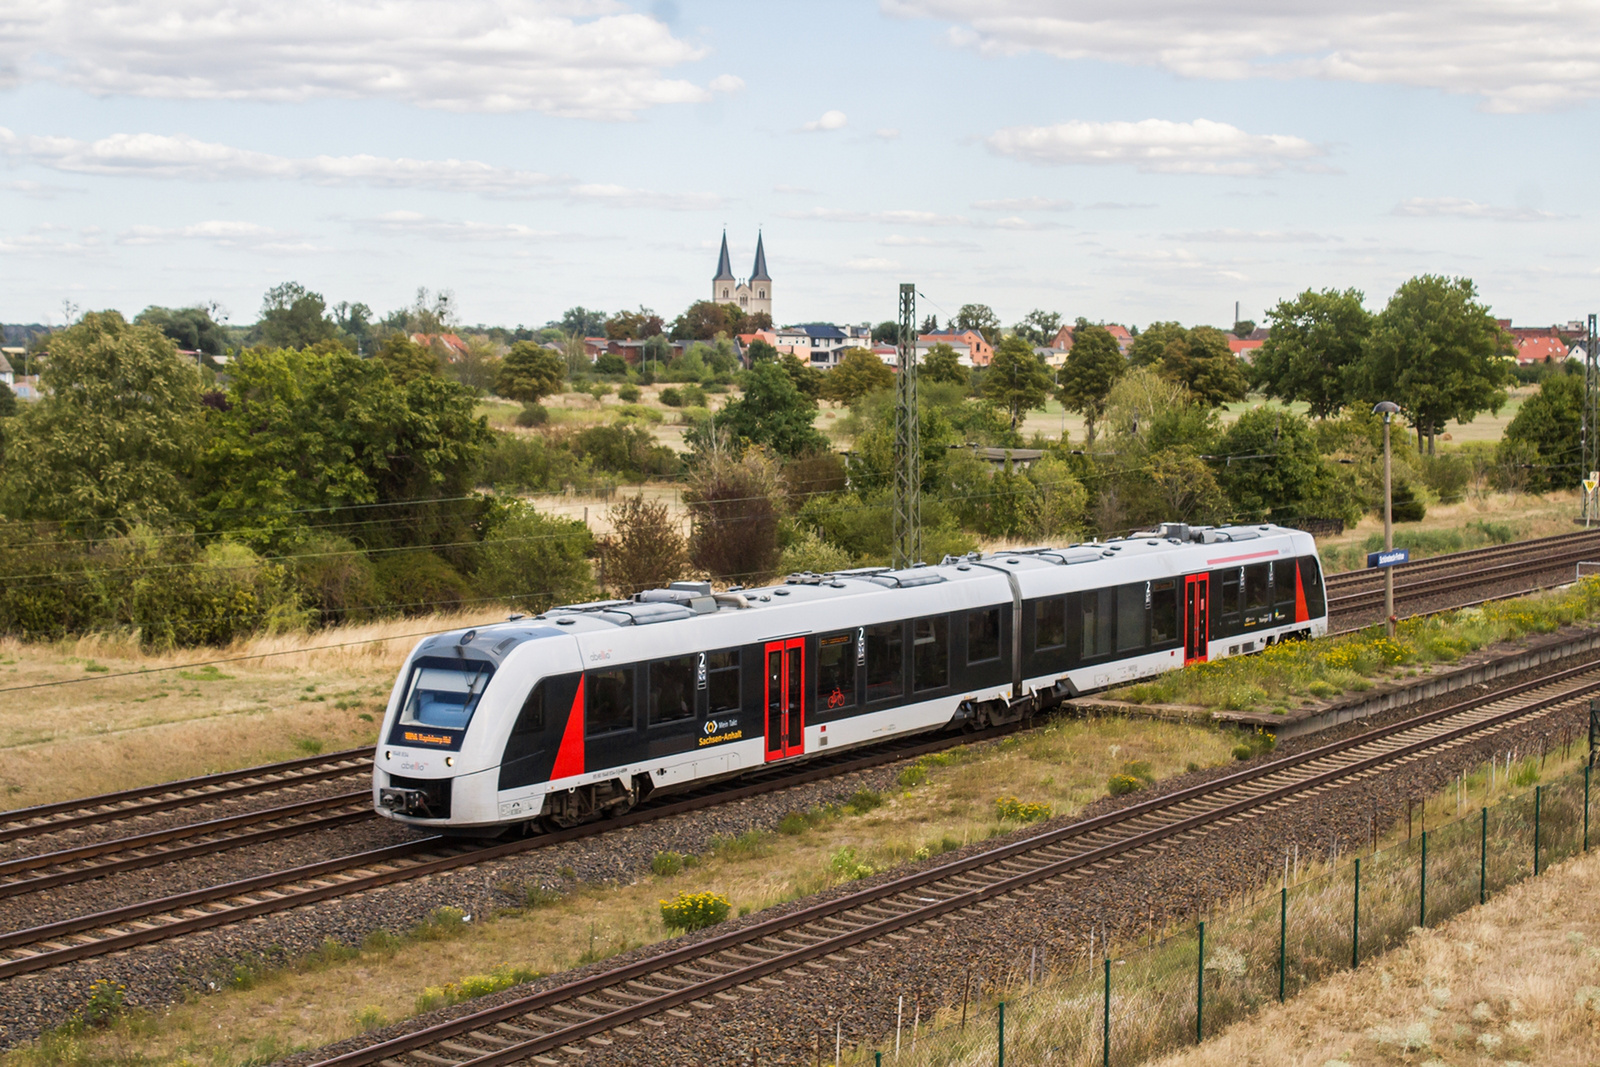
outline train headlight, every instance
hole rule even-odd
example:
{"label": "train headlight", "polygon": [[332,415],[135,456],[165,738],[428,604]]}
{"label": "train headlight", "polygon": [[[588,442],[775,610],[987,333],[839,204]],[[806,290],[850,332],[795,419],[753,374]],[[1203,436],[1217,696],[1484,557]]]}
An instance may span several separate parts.
{"label": "train headlight", "polygon": [[384,755],[385,761],[390,760],[393,758],[391,750],[385,750]]}
{"label": "train headlight", "polygon": [[454,756],[446,756],[444,762],[447,767],[453,767],[455,763]]}

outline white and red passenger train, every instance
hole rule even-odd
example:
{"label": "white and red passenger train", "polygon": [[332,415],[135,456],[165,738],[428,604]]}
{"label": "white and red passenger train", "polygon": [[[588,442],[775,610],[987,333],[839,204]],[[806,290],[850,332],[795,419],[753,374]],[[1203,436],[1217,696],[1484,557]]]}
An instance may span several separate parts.
{"label": "white and red passenger train", "polygon": [[428,637],[412,650],[394,686],[375,755],[374,802],[379,814],[422,827],[477,834],[567,826],[630,807],[646,796],[741,773],[777,760],[794,760],[915,732],[1016,721],[1077,694],[1134,681],[1196,661],[1252,652],[1279,641],[1326,634],[1326,594],[1314,540],[1307,533],[1270,525],[1211,528],[1166,524],[1157,530],[1107,542],[951,557],[936,565],[795,575],[774,586],[715,593],[706,583],[682,582],[620,600],[553,608],[539,616]]}

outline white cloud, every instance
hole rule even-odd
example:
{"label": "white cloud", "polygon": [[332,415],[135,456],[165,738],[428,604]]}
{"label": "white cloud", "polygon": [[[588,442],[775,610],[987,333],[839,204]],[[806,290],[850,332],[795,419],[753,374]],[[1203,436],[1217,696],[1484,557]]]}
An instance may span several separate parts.
{"label": "white cloud", "polygon": [[[454,111],[512,112],[535,111],[567,117],[621,121],[655,105],[706,101],[711,91],[663,72],[705,56],[705,50],[675,37],[665,23],[609,0],[329,0],[320,4],[238,0],[222,6],[205,0],[42,0],[26,13],[0,13],[12,67],[0,69],[0,82],[55,81],[98,95],[125,95],[171,99],[297,102],[320,98],[380,99]],[[711,84],[715,91],[733,91],[736,78],[723,74]]]}
{"label": "white cloud", "polygon": [[1076,120],[1049,126],[1020,126],[999,130],[986,140],[994,153],[1038,164],[1126,164],[1148,172],[1247,176],[1264,174],[1324,154],[1322,149],[1299,137],[1251,134],[1229,124],[1202,119],[1189,122],[1149,119],[1136,122],[1092,122]]}
{"label": "white cloud", "polygon": [[976,249],[980,246],[973,242],[961,240],[937,239],[924,236],[907,236],[894,234],[882,239],[879,243],[885,246],[892,247],[949,248],[967,250]]}
{"label": "white cloud", "polygon": [[817,191],[806,187],[782,183],[773,186],[773,193],[792,195],[817,195]]}
{"label": "white cloud", "polygon": [[1072,201],[1046,197],[1034,196],[1032,197],[1007,198],[975,201],[971,205],[974,209],[988,211],[1021,211],[1025,210],[1064,211],[1071,210],[1073,206]]}
{"label": "white cloud", "polygon": [[238,248],[267,253],[293,253],[320,252],[325,250],[293,233],[250,222],[234,220],[208,220],[179,227],[160,227],[148,225],[135,225],[117,234],[115,240],[118,245],[139,246],[163,245],[181,241],[203,241],[220,248]]}
{"label": "white cloud", "polygon": [[1174,0],[880,0],[885,11],[902,16],[931,18],[954,23],[949,40],[992,56],[1038,51],[1069,60],[1087,59],[1160,67],[1186,77],[1229,80],[1253,77],[1309,78],[1415,86],[1480,97],[1486,110],[1504,112],[1538,111],[1569,105],[1600,95],[1600,58],[1592,44],[1600,34],[1600,8],[1590,0],[1477,0],[1465,4],[1449,0],[1345,0],[1337,4],[1309,4],[1299,0],[1254,0],[1246,4],[1210,5]]}
{"label": "white cloud", "polygon": [[902,269],[900,262],[880,257],[858,257],[847,260],[844,265],[845,269],[855,272],[875,273]]}
{"label": "white cloud", "polygon": [[65,193],[84,193],[85,189],[50,184],[29,180],[17,180],[8,182],[0,183],[0,188],[32,199],[43,200],[54,199]]}
{"label": "white cloud", "polygon": [[713,78],[708,84],[708,88],[713,92],[732,94],[742,91],[746,86],[744,80],[736,75],[725,74]]}
{"label": "white cloud", "polygon": [[848,123],[847,116],[840,110],[828,110],[816,120],[807,122],[802,126],[802,130],[808,132],[830,131],[842,128]]}
{"label": "white cloud", "polygon": [[890,141],[899,139],[901,135],[901,131],[896,128],[886,128],[878,128],[874,133],[874,137],[886,141]]}
{"label": "white cloud", "polygon": [[1100,201],[1087,206],[1085,210],[1108,210],[1112,211],[1153,209],[1159,205],[1153,203]]}
{"label": "white cloud", "polygon": [[116,134],[91,142],[61,137],[22,137],[0,126],[0,154],[16,162],[34,164],[62,172],[109,177],[141,177],[195,181],[242,180],[298,180],[320,185],[432,190],[509,198],[528,197],[559,198],[614,206],[695,210],[719,207],[725,198],[711,193],[659,193],[603,183],[582,183],[570,178],[458,159],[429,160],[361,155],[344,156],[286,157],[200,140],[184,135]]}
{"label": "white cloud", "polygon": [[1468,198],[1412,198],[1404,200],[1393,209],[1392,215],[1411,217],[1452,217],[1506,221],[1548,221],[1564,217],[1547,211],[1521,207],[1515,208],[1483,204],[1469,199]]}
{"label": "white cloud", "polygon": [[1205,242],[1274,244],[1279,243],[1326,243],[1333,239],[1329,236],[1309,231],[1248,230],[1228,228],[1200,231],[1167,235],[1173,239]]}
{"label": "white cloud", "polygon": [[790,219],[850,223],[864,223],[873,222],[919,226],[962,226],[971,224],[971,220],[962,216],[910,210],[895,210],[866,212],[827,208],[815,208],[805,211],[778,212],[779,216]]}
{"label": "white cloud", "polygon": [[357,228],[390,235],[428,238],[437,240],[479,242],[500,241],[541,242],[575,238],[574,234],[538,229],[517,223],[487,223],[468,220],[448,220],[435,218],[411,211],[393,211],[353,222]]}

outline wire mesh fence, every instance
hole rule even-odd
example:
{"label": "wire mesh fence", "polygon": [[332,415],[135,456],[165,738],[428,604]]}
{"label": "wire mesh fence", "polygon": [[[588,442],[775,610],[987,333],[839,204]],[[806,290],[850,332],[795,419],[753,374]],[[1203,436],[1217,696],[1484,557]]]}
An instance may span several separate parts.
{"label": "wire mesh fence", "polygon": [[964,983],[960,1001],[918,1015],[872,1043],[837,1045],[832,1062],[851,1067],[887,1064],[897,1067],[1126,1067],[1214,1035],[1266,1005],[1292,997],[1307,986],[1399,945],[1418,926],[1433,926],[1590,847],[1591,771],[1584,769],[1332,868],[1143,946],[1105,954],[1104,945],[1082,949],[1061,971],[1035,970],[1028,959],[1001,974]]}

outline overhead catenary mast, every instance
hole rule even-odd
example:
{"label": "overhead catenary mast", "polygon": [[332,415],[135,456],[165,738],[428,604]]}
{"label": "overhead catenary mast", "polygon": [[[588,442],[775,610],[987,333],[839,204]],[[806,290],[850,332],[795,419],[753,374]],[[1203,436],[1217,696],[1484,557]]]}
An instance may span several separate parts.
{"label": "overhead catenary mast", "polygon": [[893,509],[893,542],[892,563],[895,568],[911,567],[922,560],[920,486],[920,435],[917,390],[916,352],[915,284],[901,284],[896,392],[895,435],[895,479]]}

